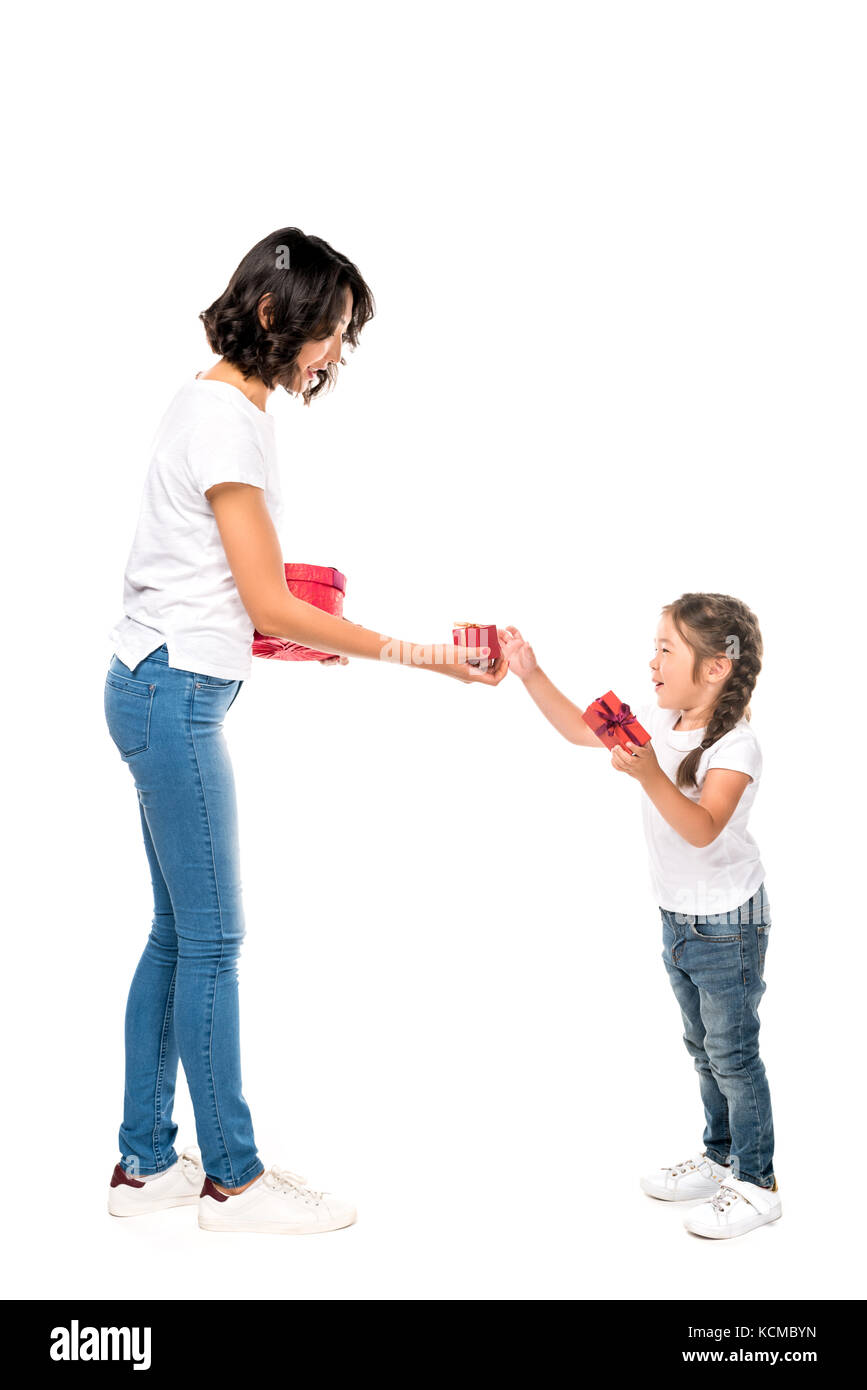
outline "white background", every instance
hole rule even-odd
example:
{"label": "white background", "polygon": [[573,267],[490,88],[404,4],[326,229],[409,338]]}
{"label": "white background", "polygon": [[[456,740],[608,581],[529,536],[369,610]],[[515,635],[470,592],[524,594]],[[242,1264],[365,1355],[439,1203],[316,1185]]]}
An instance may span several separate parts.
{"label": "white background", "polygon": [[[864,1148],[862,783],[863,384],[865,363],[864,14],[859,4],[748,3],[305,5],[44,5],[8,20],[5,124],[11,141],[4,269],[6,707],[4,1227],[11,1296],[354,1299],[864,1297],[863,1261],[852,1237]],[[581,706],[609,687],[636,706],[649,697],[648,666],[659,608],[688,589],[735,593],[758,613],[767,652],[752,707],[766,765],[750,828],[760,844],[772,913],[760,1041],[773,1096],[783,1220],[734,1242],[689,1237],[678,1209],[642,1196],[638,1175],[700,1149],[704,1116],[666,973],[640,822],[640,786],[556,735],[513,675],[492,691],[359,660],[337,669],[259,661],[225,722],[238,788],[247,933],[240,966],[244,1084],[261,1156],[353,1198],[360,1213],[354,1228],[307,1241],[200,1233],[193,1208],[122,1222],[105,1211],[121,1115],[125,994],[150,926],[150,887],[132,779],[106,734],[101,694],[151,438],[177,386],[213,361],[198,318],[256,240],[286,224],[323,237],[359,265],[378,307],[334,393],[306,411],[284,393],[271,399],[281,450],[284,558],[339,566],[348,576],[347,617],[418,643],[446,640],[455,618],[518,624],[550,676]],[[181,1072],[178,1147],[196,1139]]]}

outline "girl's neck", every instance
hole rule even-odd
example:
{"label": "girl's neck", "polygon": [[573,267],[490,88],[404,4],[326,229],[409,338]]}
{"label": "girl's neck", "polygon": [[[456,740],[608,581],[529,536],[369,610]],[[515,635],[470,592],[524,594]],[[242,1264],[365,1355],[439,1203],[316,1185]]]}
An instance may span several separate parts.
{"label": "girl's neck", "polygon": [[682,710],[673,727],[673,731],[684,732],[702,730],[708,726],[712,715],[712,709],[703,710],[700,706],[687,710]]}

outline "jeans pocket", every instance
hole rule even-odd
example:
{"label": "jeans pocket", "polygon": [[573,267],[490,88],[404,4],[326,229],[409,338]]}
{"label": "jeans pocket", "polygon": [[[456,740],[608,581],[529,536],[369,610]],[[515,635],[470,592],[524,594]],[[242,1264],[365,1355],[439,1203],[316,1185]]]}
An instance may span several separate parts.
{"label": "jeans pocket", "polygon": [[147,750],[149,746],[150,723],[155,685],[109,671],[106,677],[104,692],[104,705],[106,721],[111,738],[123,758],[129,758]]}
{"label": "jeans pocket", "polygon": [[759,960],[759,972],[763,977],[769,935],[770,927],[770,923],[766,923],[757,927],[758,956]]}
{"label": "jeans pocket", "polygon": [[244,682],[242,679],[225,679],[196,673],[195,680],[195,691],[213,690],[220,695],[230,694],[229,702],[225,706],[223,712],[228,712],[237,697]]}
{"label": "jeans pocket", "polygon": [[741,933],[736,924],[728,920],[728,914],[721,914],[718,921],[712,917],[703,921],[690,923],[690,935],[696,940],[720,944],[729,944],[741,940]]}

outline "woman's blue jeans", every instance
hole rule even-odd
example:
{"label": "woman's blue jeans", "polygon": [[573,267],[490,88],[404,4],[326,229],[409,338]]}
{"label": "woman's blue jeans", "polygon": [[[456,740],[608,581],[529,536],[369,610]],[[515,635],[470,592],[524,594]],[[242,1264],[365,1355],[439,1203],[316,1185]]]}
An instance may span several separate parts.
{"label": "woman's blue jeans", "polygon": [[177,1127],[172,1118],[178,1062],[183,1066],[194,1110],[198,1143],[206,1175],[224,1187],[240,1187],[265,1170],[256,1149],[250,1112],[242,1091],[237,963],[245,929],[241,886],[237,809],[233,771],[223,732],[223,719],[244,683],[170,667],[165,643],[131,671],[113,654],[105,680],[105,714],[110,736],[134,778],[154,896],[153,924],[129,991],[125,1016],[125,1082],[123,1120],[118,1135],[123,1168],[145,1176],[163,1171],[175,1161]]}
{"label": "woman's blue jeans", "polygon": [[720,1164],[731,1162],[733,1176],[766,1187],[774,1186],[774,1132],[769,1088],[758,1045],[759,1029],[758,1006],[766,988],[764,970],[771,914],[763,883],[749,900],[729,912],[716,915],[687,914],[660,908],[663,925],[663,959],[682,1014],[685,1044],[697,1070],[706,1123],[703,1139],[705,1154]]}

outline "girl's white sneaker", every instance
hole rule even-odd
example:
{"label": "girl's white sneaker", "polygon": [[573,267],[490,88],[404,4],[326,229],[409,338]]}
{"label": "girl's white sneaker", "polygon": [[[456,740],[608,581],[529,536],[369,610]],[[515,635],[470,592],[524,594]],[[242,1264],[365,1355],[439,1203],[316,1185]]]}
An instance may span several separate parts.
{"label": "girl's white sneaker", "polygon": [[241,1193],[230,1195],[221,1192],[209,1178],[205,1178],[199,1201],[198,1224],[202,1229],[214,1231],[290,1234],[306,1234],[331,1231],[351,1225],[357,1220],[357,1214],[353,1205],[329,1192],[317,1191],[306,1185],[306,1179],[291,1171],[273,1166]]}
{"label": "girl's white sneaker", "polygon": [[693,1234],[711,1238],[732,1238],[776,1220],[783,1214],[776,1179],[772,1190],[749,1182],[728,1177],[712,1197],[689,1212],[684,1219],[684,1227]]}
{"label": "girl's white sneaker", "polygon": [[124,1217],[139,1215],[179,1206],[197,1204],[205,1176],[198,1149],[191,1146],[183,1150],[178,1160],[162,1174],[143,1182],[127,1173],[119,1162],[115,1167],[109,1187],[108,1208],[111,1215]]}
{"label": "girl's white sneaker", "polygon": [[731,1171],[730,1167],[718,1164],[702,1153],[671,1167],[667,1167],[641,1178],[640,1185],[643,1191],[654,1198],[670,1201],[683,1201],[700,1199],[715,1194],[722,1182],[727,1179]]}

